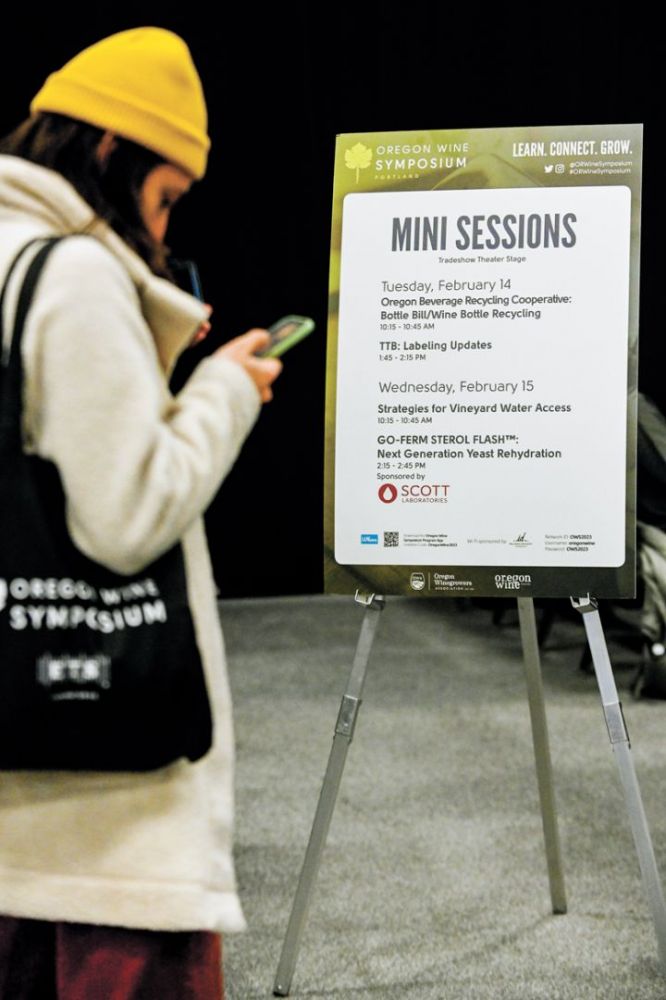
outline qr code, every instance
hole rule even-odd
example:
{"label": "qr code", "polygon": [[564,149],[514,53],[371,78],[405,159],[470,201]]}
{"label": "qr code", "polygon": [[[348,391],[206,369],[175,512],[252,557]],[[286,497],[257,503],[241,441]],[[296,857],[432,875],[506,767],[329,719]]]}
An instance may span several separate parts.
{"label": "qr code", "polygon": [[395,547],[399,546],[399,532],[395,531],[384,531],[384,547]]}

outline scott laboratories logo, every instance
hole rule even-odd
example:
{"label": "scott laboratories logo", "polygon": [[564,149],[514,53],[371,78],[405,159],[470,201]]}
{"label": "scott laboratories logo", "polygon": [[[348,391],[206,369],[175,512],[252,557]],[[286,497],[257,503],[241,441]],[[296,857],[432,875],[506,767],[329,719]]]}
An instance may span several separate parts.
{"label": "scott laboratories logo", "polygon": [[432,484],[421,483],[417,484],[401,484],[400,489],[390,482],[379,487],[378,496],[381,501],[386,504],[393,503],[400,496],[402,503],[447,503],[451,485],[442,483]]}
{"label": "scott laboratories logo", "polygon": [[386,482],[378,491],[379,500],[386,504],[393,503],[397,498],[398,494],[398,490],[396,486]]}

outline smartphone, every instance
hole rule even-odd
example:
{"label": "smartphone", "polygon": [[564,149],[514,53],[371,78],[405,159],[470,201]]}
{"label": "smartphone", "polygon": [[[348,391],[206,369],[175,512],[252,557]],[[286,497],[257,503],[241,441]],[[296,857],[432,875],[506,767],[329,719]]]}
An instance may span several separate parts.
{"label": "smartphone", "polygon": [[167,262],[176,280],[176,282],[181,289],[193,295],[202,302],[204,302],[201,281],[198,268],[194,260],[188,259],[179,259],[170,257]]}
{"label": "smartphone", "polygon": [[271,345],[266,349],[257,354],[261,357],[278,357],[294,346],[312,332],[315,327],[314,320],[308,317],[293,315],[287,315],[274,323],[267,329],[271,336]]}

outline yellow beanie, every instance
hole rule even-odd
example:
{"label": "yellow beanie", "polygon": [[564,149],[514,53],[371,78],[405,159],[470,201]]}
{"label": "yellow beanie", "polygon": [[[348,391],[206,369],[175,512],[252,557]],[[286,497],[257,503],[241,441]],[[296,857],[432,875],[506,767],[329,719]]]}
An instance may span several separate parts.
{"label": "yellow beanie", "polygon": [[85,49],[48,78],[30,104],[30,112],[46,111],[62,114],[123,136],[160,154],[199,180],[205,173],[210,140],[207,134],[207,111],[201,82],[186,43],[173,32],[157,27],[141,27],[114,34]]}

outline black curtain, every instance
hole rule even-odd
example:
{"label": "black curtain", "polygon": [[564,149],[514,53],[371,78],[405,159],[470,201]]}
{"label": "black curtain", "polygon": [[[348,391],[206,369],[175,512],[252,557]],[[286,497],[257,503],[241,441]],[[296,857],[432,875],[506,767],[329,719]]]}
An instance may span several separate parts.
{"label": "black curtain", "polygon": [[[253,5],[212,7],[194,3],[147,5],[138,1],[130,10],[111,3],[91,5],[76,21],[62,5],[39,9],[10,4],[3,15],[1,132],[6,133],[26,116],[29,101],[49,73],[85,46],[118,30],[152,24],[175,30],[186,39],[202,77],[209,107],[212,148],[207,175],[174,212],[168,240],[175,255],[198,260],[206,299],[214,305],[213,331],[206,342],[181,360],[176,377],[182,383],[196,362],[225,339],[294,311],[315,317],[318,330],[285,358],[285,370],[237,464],[208,511],[207,525],[217,579],[225,596],[319,592],[321,588],[323,429],[328,260],[333,153],[336,133],[407,129],[644,122],[645,130],[642,255],[640,385],[665,411],[663,310],[660,303],[664,190],[660,166],[664,151],[661,74],[665,52],[655,13],[646,14],[642,5],[531,5],[371,4],[262,8]],[[590,373],[590,391],[604,391],[602,358],[599,372]]]}

